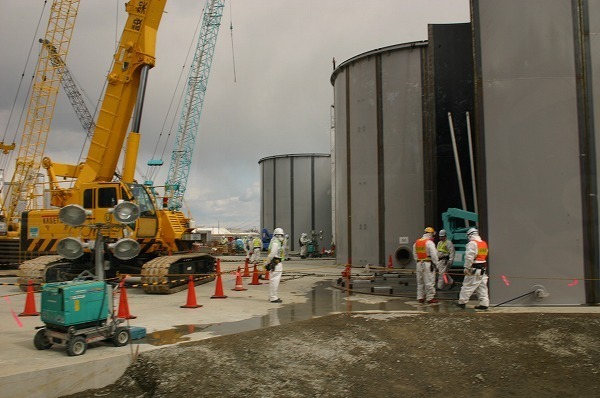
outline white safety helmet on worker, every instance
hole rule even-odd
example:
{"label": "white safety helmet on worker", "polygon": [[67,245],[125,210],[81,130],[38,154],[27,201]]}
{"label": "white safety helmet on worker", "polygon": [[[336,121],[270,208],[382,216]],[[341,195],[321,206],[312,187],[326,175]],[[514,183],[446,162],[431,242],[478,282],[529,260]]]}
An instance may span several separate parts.
{"label": "white safety helmet on worker", "polygon": [[443,229],[439,231],[439,235],[440,239],[441,237],[445,237],[446,235],[446,231]]}
{"label": "white safety helmet on worker", "polygon": [[279,239],[279,240],[283,240],[284,238],[284,232],[282,228],[275,228],[273,232],[273,236]]}
{"label": "white safety helmet on worker", "polygon": [[467,232],[467,236],[476,235],[478,235],[478,231],[477,228],[471,227],[473,228],[468,229]]}

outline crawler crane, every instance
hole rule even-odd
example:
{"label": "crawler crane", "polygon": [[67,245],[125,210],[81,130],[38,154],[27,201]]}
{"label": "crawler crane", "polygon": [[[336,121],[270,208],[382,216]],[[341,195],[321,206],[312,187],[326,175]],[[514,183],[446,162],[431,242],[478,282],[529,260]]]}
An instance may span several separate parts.
{"label": "crawler crane", "polygon": [[[44,165],[50,174],[64,179],[71,184],[66,187],[54,187],[51,192],[52,209],[37,209],[24,212],[21,219],[21,241],[26,250],[54,253],[59,239],[78,236],[82,241],[94,241],[94,228],[75,228],[61,223],[58,216],[59,208],[71,204],[77,204],[89,211],[88,224],[101,223],[111,219],[112,208],[121,201],[132,201],[140,207],[140,218],[126,228],[112,231],[102,237],[108,242],[115,241],[126,236],[136,240],[141,246],[140,254],[128,260],[119,260],[108,251],[103,258],[108,279],[117,272],[145,274],[144,289],[147,293],[170,293],[187,287],[182,276],[204,274],[211,275],[214,271],[215,259],[211,256],[199,253],[182,253],[190,243],[181,239],[187,228],[188,219],[181,212],[158,207],[151,188],[133,181],[140,136],[140,123],[148,72],[155,64],[156,35],[167,0],[137,0],[126,3],[127,20],[108,80],[108,85],[95,127],[86,160],[78,165],[54,164],[49,158]],[[36,284],[68,280],[86,270],[94,270],[93,254],[86,252],[81,257],[71,260],[55,255],[42,256],[25,262],[19,268],[19,283],[24,284],[31,280]],[[127,142],[121,179],[113,179],[124,142]],[[131,131],[127,134],[132,113],[133,117]]]}

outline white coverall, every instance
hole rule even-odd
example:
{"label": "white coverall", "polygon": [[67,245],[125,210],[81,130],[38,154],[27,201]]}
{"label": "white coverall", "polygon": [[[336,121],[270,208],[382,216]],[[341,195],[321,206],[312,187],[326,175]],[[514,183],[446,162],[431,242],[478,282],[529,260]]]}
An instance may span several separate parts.
{"label": "white coverall", "polygon": [[465,254],[464,271],[465,275],[459,297],[458,304],[466,304],[469,300],[472,294],[476,293],[479,300],[479,306],[489,307],[489,297],[487,284],[488,280],[487,270],[477,269],[473,268],[473,264],[481,264],[485,265],[485,262],[477,262],[475,261],[478,251],[478,247],[476,241],[482,242],[481,236],[474,234],[469,237],[470,240],[465,247]]}
{"label": "white coverall", "polygon": [[278,288],[282,274],[283,270],[283,266],[282,264],[284,253],[283,254],[284,249],[283,244],[284,237],[280,235],[275,235],[272,239],[269,246],[269,252],[265,264],[269,264],[272,259],[278,259],[281,261],[275,267],[275,269],[270,272],[269,277],[269,301],[279,300],[278,293]]}
{"label": "white coverall", "polygon": [[252,244],[252,254],[250,260],[251,263],[257,263],[259,260],[262,247],[262,241],[257,237],[253,239]]}
{"label": "white coverall", "polygon": [[244,239],[244,249],[246,253],[246,260],[250,261],[250,257],[252,252],[252,241],[249,236]]}
{"label": "white coverall", "polygon": [[302,233],[300,239],[299,238],[300,248],[300,257],[303,259],[307,257],[307,254],[308,244],[310,241],[308,238],[306,233]]}
{"label": "white coverall", "polygon": [[[440,240],[437,245],[437,249],[439,261],[438,266],[438,273],[437,288],[441,290],[447,285],[451,286],[454,282],[453,278],[452,278],[448,272],[450,268],[454,261],[455,255],[455,249],[452,241],[446,238],[447,239]],[[444,274],[446,274],[446,279],[444,279]]]}
{"label": "white coverall", "polygon": [[428,239],[425,246],[428,257],[430,257],[431,261],[419,261],[416,250],[416,242],[413,246],[413,256],[417,263],[416,269],[417,289],[417,299],[429,301],[435,298],[435,277],[436,267],[438,263],[438,259],[436,246],[432,239],[434,234],[425,233],[422,238],[424,239]]}

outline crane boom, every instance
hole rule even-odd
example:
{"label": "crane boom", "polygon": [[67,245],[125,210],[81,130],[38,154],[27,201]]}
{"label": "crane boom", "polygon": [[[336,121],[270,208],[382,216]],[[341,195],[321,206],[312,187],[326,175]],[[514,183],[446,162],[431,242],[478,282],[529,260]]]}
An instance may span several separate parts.
{"label": "crane boom", "polygon": [[224,0],[207,0],[198,41],[192,64],[189,71],[184,102],[181,112],[176,139],[172,153],[168,175],[165,185],[167,192],[165,196],[169,197],[168,208],[172,210],[181,210],[184,193],[186,189],[193,153],[196,138],[210,71],[224,6]]}
{"label": "crane boom", "polygon": [[[42,51],[39,57],[27,114],[13,176],[5,197],[7,202],[6,210],[6,219],[11,230],[17,230],[21,211],[30,206],[35,196],[33,191],[38,172],[40,168],[52,119],[61,78],[56,68],[51,61],[51,57],[48,52]],[[52,42],[56,49],[56,54],[66,59],[79,6],[80,0],[55,0],[52,5],[45,39]]]}
{"label": "crane boom", "polygon": [[95,125],[92,114],[90,113],[76,84],[73,77],[62,58],[58,53],[55,46],[54,46],[46,39],[40,39],[40,41],[47,50],[50,55],[50,61],[61,77],[61,83],[66,94],[73,107],[78,118],[89,138],[90,138]]}

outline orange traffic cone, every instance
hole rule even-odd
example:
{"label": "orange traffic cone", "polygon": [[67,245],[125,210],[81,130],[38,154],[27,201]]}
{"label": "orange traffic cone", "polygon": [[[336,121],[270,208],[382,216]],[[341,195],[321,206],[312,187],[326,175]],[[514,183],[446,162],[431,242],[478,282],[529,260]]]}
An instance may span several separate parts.
{"label": "orange traffic cone", "polygon": [[249,270],[249,260],[250,259],[246,258],[245,263],[244,272],[242,276],[243,277],[249,277],[251,276]]}
{"label": "orange traffic cone", "polygon": [[390,255],[389,254],[388,263],[388,268],[391,269],[393,268],[392,256]]}
{"label": "orange traffic cone", "polygon": [[39,312],[36,311],[35,298],[34,293],[33,282],[29,279],[28,283],[26,300],[25,307],[23,312],[18,315],[20,316],[39,316]]}
{"label": "orange traffic cone", "polygon": [[217,259],[217,264],[216,268],[217,276],[216,283],[215,292],[213,296],[211,296],[211,299],[222,298],[227,298],[226,294],[224,296],[222,281],[220,265],[220,259]]}
{"label": "orange traffic cone", "polygon": [[238,269],[236,273],[236,284],[234,289],[231,290],[238,291],[243,291],[247,290],[247,289],[243,287],[243,283],[242,278],[240,271],[240,267],[238,267]]}
{"label": "orange traffic cone", "polygon": [[269,278],[269,276],[270,274],[268,270],[265,270],[264,278],[263,279],[267,281],[271,280]]}
{"label": "orange traffic cone", "polygon": [[260,285],[263,283],[259,282],[259,273],[257,269],[257,265],[255,263],[254,266],[252,276],[252,283],[251,281],[250,285]]}
{"label": "orange traffic cone", "polygon": [[126,290],[123,279],[119,284],[120,288],[120,298],[118,311],[117,318],[128,319],[134,319],[138,316],[131,315],[129,309]]}
{"label": "orange traffic cone", "polygon": [[180,306],[180,308],[197,308],[202,307],[202,305],[198,305],[196,299],[195,291],[195,287],[193,277],[191,274],[189,277],[188,286],[188,290],[187,301],[185,305]]}

